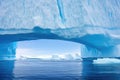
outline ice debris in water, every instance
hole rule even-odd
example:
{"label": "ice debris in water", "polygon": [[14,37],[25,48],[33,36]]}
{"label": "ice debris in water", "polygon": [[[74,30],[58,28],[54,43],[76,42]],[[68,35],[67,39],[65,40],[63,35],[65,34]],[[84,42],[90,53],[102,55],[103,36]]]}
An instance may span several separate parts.
{"label": "ice debris in water", "polygon": [[120,63],[120,59],[114,58],[98,58],[97,60],[93,60],[93,64],[111,64],[116,63]]}

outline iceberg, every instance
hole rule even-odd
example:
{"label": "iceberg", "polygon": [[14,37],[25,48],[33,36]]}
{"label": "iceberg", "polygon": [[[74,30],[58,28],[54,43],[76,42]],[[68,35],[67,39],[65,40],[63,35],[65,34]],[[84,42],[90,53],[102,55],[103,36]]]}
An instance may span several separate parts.
{"label": "iceberg", "polygon": [[49,55],[44,55],[32,56],[28,56],[24,55],[17,57],[16,56],[16,60],[34,60],[32,59],[36,60],[49,61],[72,61],[70,60],[78,61],[82,61],[82,60],[79,54],[72,54],[74,55],[70,54],[61,54],[63,55],[59,54],[53,54]]}
{"label": "iceberg", "polygon": [[119,12],[120,6],[120,0],[100,0],[102,1],[96,0],[90,0],[92,1],[86,0],[18,0],[1,0],[0,3],[0,57],[7,56],[8,54],[12,57],[15,56],[15,50],[14,43],[18,44],[16,43],[19,41],[29,40],[44,39],[56,39],[70,41],[76,42],[82,44],[84,45],[82,46],[81,47],[81,53],[83,58],[92,57],[119,57],[120,55],[119,53],[120,51],[120,10]]}

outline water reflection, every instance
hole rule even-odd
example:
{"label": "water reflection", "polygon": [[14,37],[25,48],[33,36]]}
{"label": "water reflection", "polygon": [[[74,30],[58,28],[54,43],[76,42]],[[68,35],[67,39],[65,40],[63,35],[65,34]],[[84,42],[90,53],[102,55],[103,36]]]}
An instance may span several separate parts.
{"label": "water reflection", "polygon": [[[15,61],[17,62],[11,61],[0,61],[0,80],[37,80],[35,79],[42,80],[40,79],[45,80],[77,80],[120,80],[120,64],[93,64],[92,61],[82,61],[84,62],[76,61],[70,61],[72,62],[67,61],[57,62],[49,61],[31,60],[22,60],[24,61],[19,60],[21,61]],[[15,64],[15,69],[14,66],[14,62]]]}
{"label": "water reflection", "polygon": [[120,73],[120,66],[119,68],[120,64],[93,64],[91,60],[91,62],[85,61],[83,61],[82,64],[83,67],[82,72],[82,80],[120,80],[120,75],[119,77]]}
{"label": "water reflection", "polygon": [[0,61],[0,80],[13,80],[14,76],[13,72],[14,66],[14,60],[12,61],[13,60],[9,61]]}

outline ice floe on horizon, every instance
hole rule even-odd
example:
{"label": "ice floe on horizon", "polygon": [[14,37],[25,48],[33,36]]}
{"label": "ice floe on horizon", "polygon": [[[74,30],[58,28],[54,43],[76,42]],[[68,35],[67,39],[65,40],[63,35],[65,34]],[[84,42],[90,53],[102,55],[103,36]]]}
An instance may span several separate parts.
{"label": "ice floe on horizon", "polygon": [[57,54],[50,55],[46,55],[42,56],[44,55],[34,56],[20,56],[15,59],[17,60],[22,60],[33,59],[46,60],[51,60],[58,61],[71,60],[81,60],[81,56],[80,55],[76,53],[77,54],[67,54],[63,55]]}
{"label": "ice floe on horizon", "polygon": [[97,60],[93,60],[93,64],[115,64],[113,63],[117,64],[115,63],[120,63],[120,59],[114,58],[98,58]]}
{"label": "ice floe on horizon", "polygon": [[51,60],[81,60],[81,58],[79,54],[67,54],[63,55],[52,55]]}

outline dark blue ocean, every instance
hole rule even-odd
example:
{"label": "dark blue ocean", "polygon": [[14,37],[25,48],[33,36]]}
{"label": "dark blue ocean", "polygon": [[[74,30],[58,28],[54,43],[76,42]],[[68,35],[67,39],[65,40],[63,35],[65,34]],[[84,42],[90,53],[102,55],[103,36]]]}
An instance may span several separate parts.
{"label": "dark blue ocean", "polygon": [[92,61],[87,60],[81,61],[44,61],[36,59],[30,59],[28,60],[21,60],[11,61],[0,61],[0,80],[120,80],[120,64],[93,64]]}

